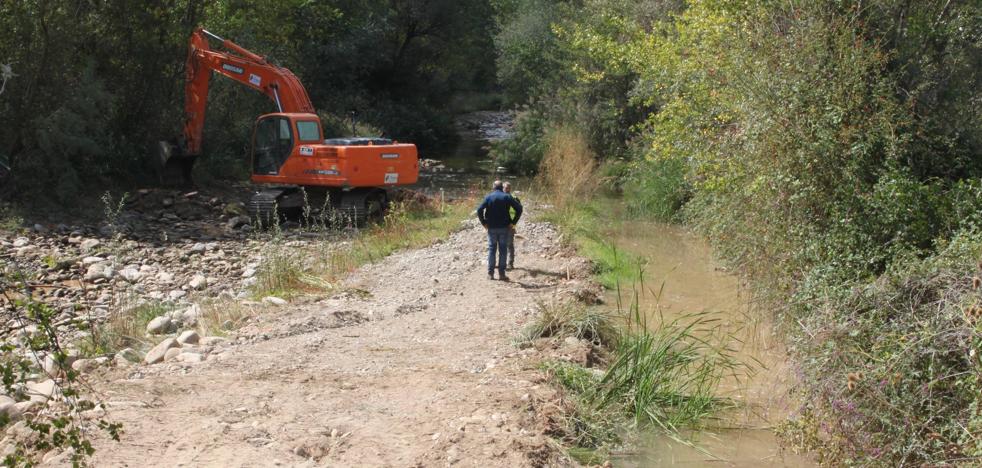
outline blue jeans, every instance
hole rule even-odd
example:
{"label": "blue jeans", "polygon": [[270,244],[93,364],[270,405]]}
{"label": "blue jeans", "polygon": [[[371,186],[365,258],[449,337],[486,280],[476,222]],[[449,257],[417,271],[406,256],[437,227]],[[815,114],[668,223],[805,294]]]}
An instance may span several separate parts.
{"label": "blue jeans", "polygon": [[495,266],[497,252],[497,268],[500,274],[504,274],[506,268],[507,252],[509,241],[509,234],[510,230],[507,228],[488,228],[488,272],[493,273]]}

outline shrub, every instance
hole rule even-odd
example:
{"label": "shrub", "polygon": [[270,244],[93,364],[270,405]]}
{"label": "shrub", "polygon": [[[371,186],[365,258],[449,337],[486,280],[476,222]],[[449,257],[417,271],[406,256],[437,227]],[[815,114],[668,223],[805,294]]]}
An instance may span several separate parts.
{"label": "shrub", "polygon": [[899,258],[884,275],[871,282],[857,281],[848,286],[816,280],[805,283],[794,303],[803,328],[793,342],[803,373],[808,403],[789,431],[828,460],[848,460],[856,464],[898,465],[905,464],[941,464],[980,457],[978,409],[982,390],[982,304],[978,264],[982,251],[982,234],[974,230],[959,234],[936,255],[922,260],[913,257]]}
{"label": "shrub", "polygon": [[598,186],[595,177],[597,163],[582,132],[572,127],[557,127],[547,131],[545,138],[546,146],[540,168],[539,181],[546,191],[550,200],[561,210],[591,196]]}

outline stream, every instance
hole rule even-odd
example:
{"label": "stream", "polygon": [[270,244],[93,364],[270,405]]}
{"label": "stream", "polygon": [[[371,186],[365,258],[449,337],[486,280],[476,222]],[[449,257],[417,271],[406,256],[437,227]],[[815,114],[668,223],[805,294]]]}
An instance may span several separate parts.
{"label": "stream", "polygon": [[[718,395],[734,400],[737,409],[726,411],[709,424],[711,428],[682,434],[686,444],[666,435],[654,434],[642,437],[643,442],[636,453],[621,455],[615,461],[617,465],[638,466],[715,466],[748,467],[772,466],[805,467],[817,466],[812,460],[783,449],[773,427],[784,420],[791,410],[792,404],[787,398],[792,371],[788,365],[785,351],[769,322],[754,311],[736,276],[728,273],[715,262],[711,248],[700,238],[675,225],[626,219],[619,201],[607,199],[610,209],[599,210],[611,218],[599,224],[606,226],[602,236],[618,249],[643,259],[645,266],[645,288],[638,296],[641,311],[645,313],[649,328],[692,313],[705,313],[708,318],[717,319],[736,358],[749,366],[744,375],[726,377],[719,387]],[[505,112],[481,112],[462,116],[458,122],[459,144],[444,151],[421,154],[421,159],[428,159],[415,188],[431,195],[455,198],[471,195],[484,195],[494,178],[512,181],[519,194],[528,187],[529,179],[510,176],[495,166],[489,155],[490,141],[509,137],[511,121]],[[620,304],[630,304],[634,297],[629,285],[621,290]],[[616,312],[617,292],[608,291],[605,306]]]}
{"label": "stream", "polygon": [[[660,223],[622,219],[618,208],[602,211],[615,218],[606,223],[605,238],[619,249],[643,259],[646,282],[643,292],[639,292],[638,301],[650,327],[695,313],[705,313],[707,319],[716,319],[724,333],[726,345],[735,352],[733,356],[750,368],[734,376],[724,377],[717,396],[733,399],[738,408],[719,415],[719,421],[709,421],[710,429],[682,434],[689,444],[664,435],[647,435],[640,450],[623,461],[641,466],[720,466],[743,467],[778,466],[799,467],[818,466],[807,458],[783,449],[773,430],[791,411],[792,405],[787,396],[792,373],[788,366],[784,349],[771,326],[752,309],[749,299],[735,276],[728,273],[714,261],[711,248],[700,238],[677,226]],[[622,288],[620,304],[629,304],[635,299],[632,287]],[[616,308],[617,292],[609,291],[605,307]]]}

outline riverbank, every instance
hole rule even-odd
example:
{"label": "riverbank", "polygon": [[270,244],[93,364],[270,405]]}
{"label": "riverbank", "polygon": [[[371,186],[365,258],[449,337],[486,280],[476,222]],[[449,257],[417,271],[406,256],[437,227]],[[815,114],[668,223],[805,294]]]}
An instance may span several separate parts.
{"label": "riverbank", "polygon": [[546,216],[558,223],[580,252],[595,262],[597,279],[607,287],[604,304],[595,308],[622,324],[624,315],[639,315],[652,333],[679,321],[699,324],[696,336],[716,349],[723,349],[737,366],[719,374],[720,380],[712,384],[713,395],[725,403],[712,413],[690,422],[695,426],[665,433],[660,427],[641,427],[641,432],[624,439],[631,441],[629,446],[603,447],[613,459],[627,465],[662,466],[721,463],[727,466],[815,466],[810,459],[787,450],[776,432],[797,405],[790,398],[792,376],[787,353],[771,321],[753,309],[749,297],[736,276],[730,274],[713,259],[711,248],[701,239],[680,227],[657,222],[641,221],[625,216],[622,204],[617,199],[602,198]]}

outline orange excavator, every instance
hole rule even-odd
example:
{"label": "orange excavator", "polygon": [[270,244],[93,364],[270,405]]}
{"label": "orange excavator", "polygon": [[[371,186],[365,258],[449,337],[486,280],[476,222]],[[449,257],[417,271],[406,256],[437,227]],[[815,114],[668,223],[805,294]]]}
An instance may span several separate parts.
{"label": "orange excavator", "polygon": [[[179,180],[190,184],[192,166],[201,153],[204,122],[211,74],[215,72],[262,93],[274,102],[277,112],[259,116],[254,124],[251,149],[252,181],[263,186],[254,193],[247,206],[250,216],[266,221],[307,206],[331,208],[357,223],[383,211],[388,202],[386,187],[410,184],[417,182],[419,166],[416,145],[372,137],[324,139],[321,122],[302,84],[290,70],[270,63],[267,59],[199,27],[192,33],[186,62],[185,117],[182,135],[175,140],[160,142],[157,161],[161,181],[165,183]],[[209,38],[220,42],[224,51],[210,49]]]}

